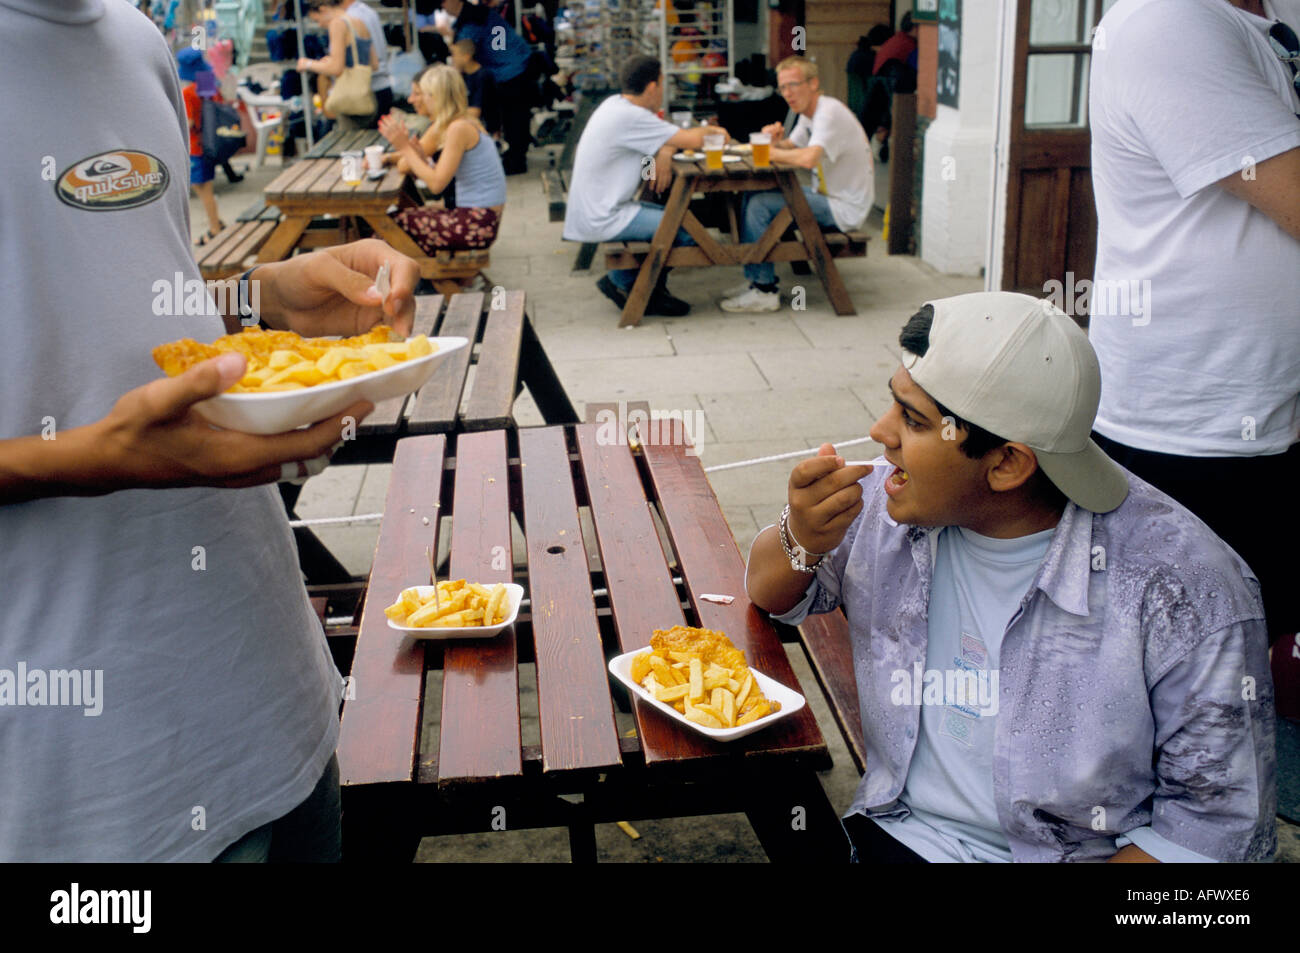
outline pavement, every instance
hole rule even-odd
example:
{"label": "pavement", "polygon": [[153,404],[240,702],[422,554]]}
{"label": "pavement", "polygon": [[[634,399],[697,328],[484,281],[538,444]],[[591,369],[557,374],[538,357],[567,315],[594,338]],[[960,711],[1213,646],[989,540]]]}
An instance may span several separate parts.
{"label": "pavement", "polygon": [[[530,174],[509,178],[506,210],[489,269],[491,284],[524,291],[537,332],[580,415],[588,401],[645,400],[654,411],[688,413],[700,422],[700,459],[705,468],[784,453],[815,450],[822,443],[864,438],[874,420],[890,406],[886,383],[897,364],[897,336],[902,325],[926,300],[983,289],[983,279],[940,274],[917,258],[885,254],[878,213],[866,225],[872,236],[866,259],[841,259],[836,263],[859,314],[836,316],[816,276],[797,277],[784,265],[777,270],[784,296],[782,311],[760,315],[730,315],[717,308],[718,291],[744,280],[739,268],[678,269],[670,276],[670,290],[693,305],[690,316],[674,319],[647,316],[637,328],[619,329],[619,310],[594,287],[604,268],[598,259],[590,272],[571,273],[578,245],[562,240],[562,223],[549,223],[539,172],[548,165],[543,151],[533,150]],[[682,861],[760,862],[767,860],[744,814],[636,822],[637,840],[613,824],[597,827],[598,856],[601,861],[677,862]],[[774,522],[785,502],[787,477],[795,458],[714,472],[709,478],[742,554],[762,528]],[[548,862],[568,860],[567,830],[550,829],[424,839],[418,861]],[[390,466],[331,467],[305,484],[297,508],[302,518],[378,513],[383,511]],[[792,664],[832,753],[834,767],[820,776],[829,800],[840,812],[849,805],[859,778],[800,647],[788,646]],[[378,521],[320,528],[316,533],[354,575],[368,574],[378,533]],[[218,171],[216,193],[222,221],[231,222],[281,169],[279,157],[232,186]],[[538,743],[535,679],[525,664],[520,677],[524,743]],[[1300,827],[1279,820],[1279,860],[1300,861]],[[515,407],[520,427],[544,422],[525,392]],[[191,196],[192,234],[197,238],[207,226],[200,204]],[[868,459],[882,452],[880,445],[868,442],[852,447],[852,458]],[[437,743],[436,713],[422,732],[427,742]],[[433,673],[426,691],[440,698],[441,673]],[[790,294],[801,287],[804,308],[792,310]],[[234,165],[243,172],[250,157],[238,156]],[[631,726],[629,717],[619,714],[621,731]]]}

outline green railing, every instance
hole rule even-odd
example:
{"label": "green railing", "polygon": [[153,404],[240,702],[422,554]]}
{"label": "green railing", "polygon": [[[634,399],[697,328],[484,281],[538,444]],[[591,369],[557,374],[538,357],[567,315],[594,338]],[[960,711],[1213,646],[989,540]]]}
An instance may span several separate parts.
{"label": "green railing", "polygon": [[265,25],[265,0],[218,0],[215,6],[219,37],[229,38],[234,42],[236,53],[235,65],[240,68],[247,66],[253,39],[258,27]]}

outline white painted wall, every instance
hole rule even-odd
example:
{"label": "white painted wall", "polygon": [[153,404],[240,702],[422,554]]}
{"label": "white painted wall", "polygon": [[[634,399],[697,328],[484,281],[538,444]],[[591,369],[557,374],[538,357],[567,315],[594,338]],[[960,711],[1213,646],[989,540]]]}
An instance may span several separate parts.
{"label": "white painted wall", "polygon": [[985,4],[963,3],[959,109],[939,104],[935,121],[926,129],[921,217],[921,258],[943,273],[977,276],[985,264],[989,245],[989,223],[993,186],[999,76],[1001,14],[1013,16],[1015,0],[998,0],[998,10],[988,10]]}

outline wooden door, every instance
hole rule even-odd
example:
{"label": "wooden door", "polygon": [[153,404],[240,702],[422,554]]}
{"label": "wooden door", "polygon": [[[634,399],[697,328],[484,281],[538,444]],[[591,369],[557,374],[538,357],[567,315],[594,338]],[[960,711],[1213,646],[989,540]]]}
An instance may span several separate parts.
{"label": "wooden door", "polygon": [[1068,272],[1077,280],[1092,277],[1095,259],[1097,222],[1092,188],[1087,104],[1091,41],[1096,24],[1115,0],[1018,0],[1016,14],[1016,34],[1008,160],[1006,224],[1003,252],[1002,288],[1042,296],[1047,280],[1065,281]]}
{"label": "wooden door", "polygon": [[891,23],[891,0],[805,0],[804,23],[806,30],[806,53],[817,60],[821,91],[847,104],[847,84],[846,65],[851,54],[856,50],[858,38],[866,34],[875,23]]}

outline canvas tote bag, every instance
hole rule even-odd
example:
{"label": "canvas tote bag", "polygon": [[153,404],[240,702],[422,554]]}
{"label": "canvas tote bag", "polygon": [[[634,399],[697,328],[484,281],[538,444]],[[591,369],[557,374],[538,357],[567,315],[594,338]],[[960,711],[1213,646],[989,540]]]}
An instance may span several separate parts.
{"label": "canvas tote bag", "polygon": [[350,32],[353,66],[345,68],[343,72],[334,82],[325,103],[326,111],[335,115],[364,116],[377,112],[377,102],[371,90],[372,68],[368,65],[362,65],[358,54],[356,36],[350,22],[345,18],[344,22]]}

